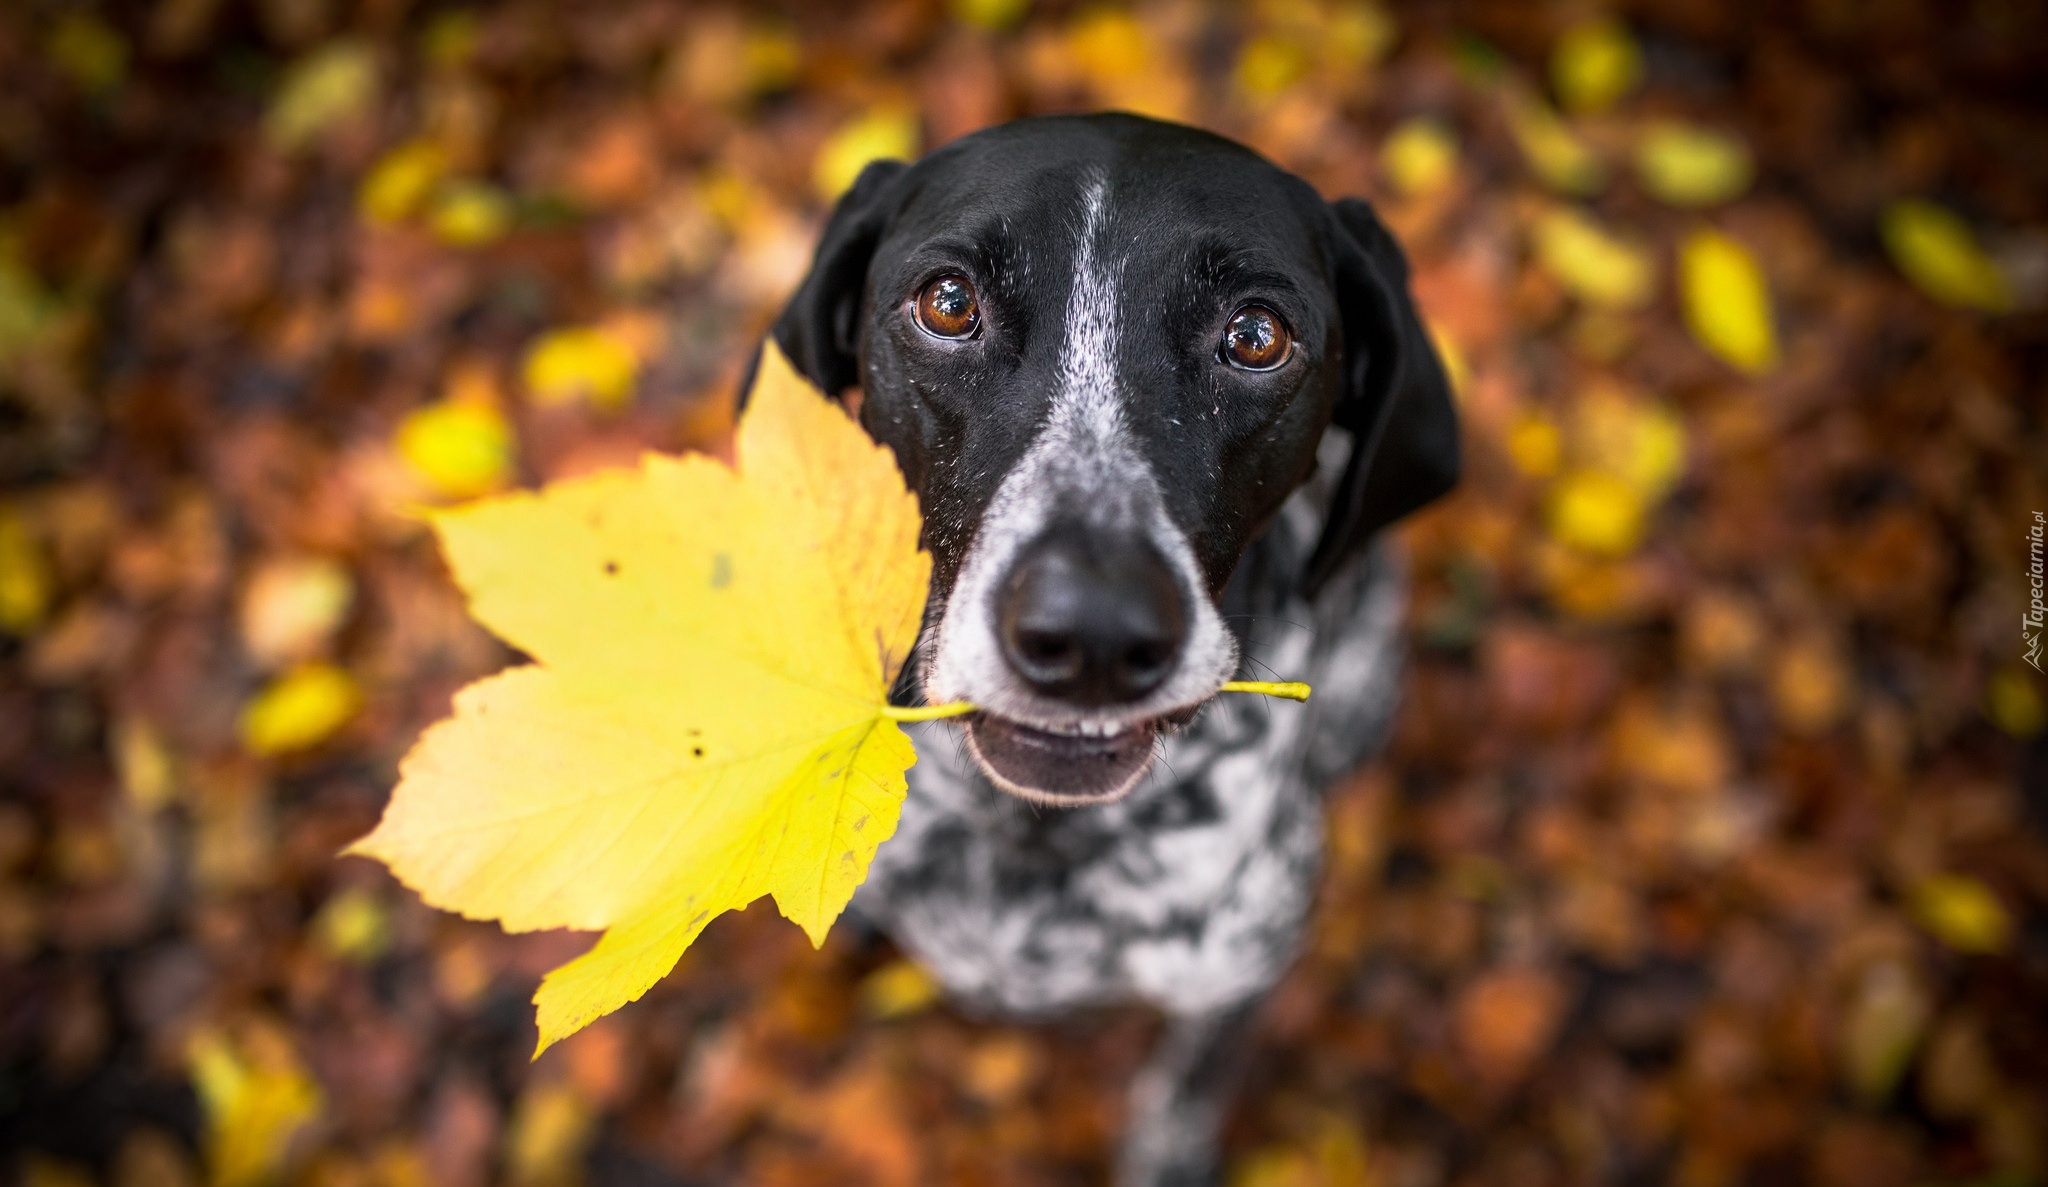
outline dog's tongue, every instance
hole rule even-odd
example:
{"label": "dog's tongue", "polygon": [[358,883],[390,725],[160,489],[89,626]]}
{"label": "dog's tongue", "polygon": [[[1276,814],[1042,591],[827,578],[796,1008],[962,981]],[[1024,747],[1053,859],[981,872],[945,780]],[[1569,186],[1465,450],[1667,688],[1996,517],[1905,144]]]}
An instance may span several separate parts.
{"label": "dog's tongue", "polygon": [[1150,766],[1156,729],[1152,723],[1131,726],[1112,736],[1087,736],[1050,733],[986,714],[971,718],[966,728],[970,746],[986,770],[1007,790],[1030,799],[1057,804],[1081,805],[1111,800],[1128,791]]}

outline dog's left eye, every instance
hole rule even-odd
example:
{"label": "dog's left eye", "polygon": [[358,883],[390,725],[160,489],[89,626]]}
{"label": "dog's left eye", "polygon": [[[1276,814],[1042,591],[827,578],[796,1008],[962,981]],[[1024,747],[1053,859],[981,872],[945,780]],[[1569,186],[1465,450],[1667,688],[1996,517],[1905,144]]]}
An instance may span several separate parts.
{"label": "dog's left eye", "polygon": [[1261,371],[1272,370],[1286,361],[1291,351],[1292,339],[1284,324],[1274,312],[1260,305],[1248,305],[1238,310],[1227,323],[1220,348],[1223,358],[1232,365],[1244,370]]}
{"label": "dog's left eye", "polygon": [[957,275],[945,275],[930,281],[920,293],[915,304],[915,316],[922,329],[935,336],[952,339],[962,339],[972,336],[979,324],[978,304],[974,290],[967,280]]}

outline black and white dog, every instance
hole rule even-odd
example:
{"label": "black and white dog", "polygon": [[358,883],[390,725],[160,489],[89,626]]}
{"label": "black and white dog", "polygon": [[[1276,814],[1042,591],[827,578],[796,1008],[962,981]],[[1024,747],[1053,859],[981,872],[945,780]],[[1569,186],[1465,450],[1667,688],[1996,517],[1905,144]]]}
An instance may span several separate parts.
{"label": "black and white dog", "polygon": [[[1377,530],[1448,491],[1459,469],[1456,419],[1442,370],[1411,302],[1403,254],[1363,201],[1331,202],[1244,147],[1194,129],[1119,114],[1023,120],[959,139],[914,163],[874,162],[836,207],[810,273],[771,331],[794,365],[829,394],[862,388],[861,423],[893,451],[921,502],[934,571],[926,626],[901,692],[983,707],[963,724],[922,725],[900,826],[854,901],[968,1006],[1030,1016],[1136,997],[1166,1011],[1170,1030],[1134,1086],[1118,1178],[1124,1185],[1207,1182],[1248,1008],[1276,981],[1297,950],[1319,865],[1322,787],[1380,744],[1395,698],[1404,585],[1394,558],[1372,545]],[[1213,694],[1238,675],[1312,682],[1307,706]]]}

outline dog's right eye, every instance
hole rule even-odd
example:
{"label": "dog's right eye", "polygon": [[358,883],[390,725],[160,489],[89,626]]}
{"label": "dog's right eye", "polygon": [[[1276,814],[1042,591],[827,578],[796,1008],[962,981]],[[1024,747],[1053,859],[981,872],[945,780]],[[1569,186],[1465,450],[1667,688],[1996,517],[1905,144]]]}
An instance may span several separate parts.
{"label": "dog's right eye", "polygon": [[963,339],[971,336],[979,325],[978,303],[972,286],[965,278],[955,275],[945,275],[932,280],[920,293],[915,304],[915,317],[921,328],[934,336],[951,339]]}

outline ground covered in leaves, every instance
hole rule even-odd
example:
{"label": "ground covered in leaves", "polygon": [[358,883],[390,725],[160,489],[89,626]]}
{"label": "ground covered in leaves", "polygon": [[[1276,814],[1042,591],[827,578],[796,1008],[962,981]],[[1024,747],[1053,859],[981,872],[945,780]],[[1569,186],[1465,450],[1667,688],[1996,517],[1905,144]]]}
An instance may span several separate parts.
{"label": "ground covered in leaves", "polygon": [[1229,1142],[1233,1184],[2027,1185],[2048,1175],[2048,683],[2028,665],[2029,532],[2048,508],[2048,130],[2038,89],[2048,11],[2012,2],[1352,5],[1315,0],[1079,6],[1011,0],[718,7],[654,1],[460,7],[403,0],[32,0],[0,6],[0,1018],[0,1176],[35,1185],[1097,1183],[1153,1019],[1133,1009],[1032,1029],[962,1019],[883,941],[842,924],[820,953],[763,905],[716,923],[653,993],[531,1063],[533,986],[588,937],[514,936],[426,909],[370,862],[334,856],[375,822],[404,751],[460,685],[509,659],[465,614],[416,513],[421,506],[630,461],[642,447],[723,449],[736,379],[767,318],[801,273],[828,201],[870,155],[908,154],[1020,113],[1117,106],[1193,120],[1246,140],[1331,193],[1370,196],[1407,243],[1467,416],[1468,483],[1403,533],[1417,573],[1409,696],[1389,755],[1333,794],[1330,858],[1311,948],[1271,1001]]}

